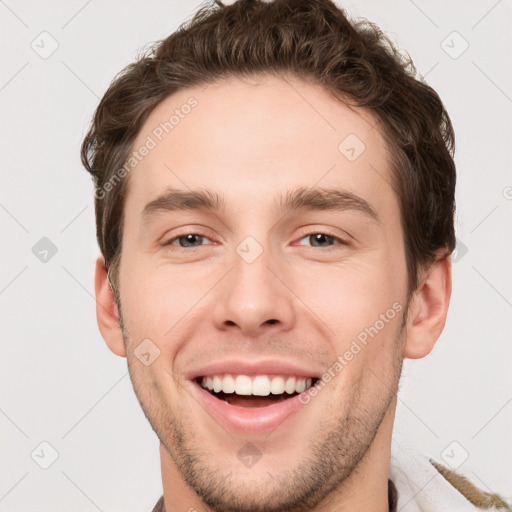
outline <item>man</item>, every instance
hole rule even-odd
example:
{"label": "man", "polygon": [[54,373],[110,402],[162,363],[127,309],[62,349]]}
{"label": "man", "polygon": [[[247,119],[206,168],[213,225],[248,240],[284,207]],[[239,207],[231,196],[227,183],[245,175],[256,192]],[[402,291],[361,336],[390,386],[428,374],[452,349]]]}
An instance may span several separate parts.
{"label": "man", "polygon": [[[82,161],[95,180],[97,232],[101,253],[96,264],[97,317],[101,333],[113,353],[126,357],[134,390],[160,442],[163,494],[153,511],[259,512],[369,510],[441,510],[510,509],[497,495],[485,493],[435,461],[392,460],[391,446],[397,390],[404,358],[422,358],[430,352],[444,327],[451,293],[451,254],[455,245],[453,221],[455,178],[452,124],[436,92],[415,77],[413,64],[403,59],[374,24],[350,22],[330,0],[240,1],[229,6],[203,7],[192,20],[118,75],[103,97],[82,147]],[[430,471],[438,478],[426,497],[411,494],[417,474]]]}

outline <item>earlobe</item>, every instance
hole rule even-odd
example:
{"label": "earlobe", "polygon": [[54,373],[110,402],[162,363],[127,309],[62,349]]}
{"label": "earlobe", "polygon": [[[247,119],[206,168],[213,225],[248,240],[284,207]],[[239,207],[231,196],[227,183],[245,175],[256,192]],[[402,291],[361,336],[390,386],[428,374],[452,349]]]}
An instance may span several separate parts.
{"label": "earlobe", "polygon": [[451,293],[452,283],[452,273],[451,260],[449,256],[444,256],[431,265],[421,278],[419,288],[414,292],[409,309],[407,324],[407,339],[404,352],[404,357],[412,359],[422,358],[431,352],[445,325]]}
{"label": "earlobe", "polygon": [[96,259],[95,282],[96,306],[96,311],[98,326],[102,336],[110,349],[115,354],[122,357],[126,357],[126,350],[123,339],[115,297],[111,288],[106,270],[104,257],[101,255]]}

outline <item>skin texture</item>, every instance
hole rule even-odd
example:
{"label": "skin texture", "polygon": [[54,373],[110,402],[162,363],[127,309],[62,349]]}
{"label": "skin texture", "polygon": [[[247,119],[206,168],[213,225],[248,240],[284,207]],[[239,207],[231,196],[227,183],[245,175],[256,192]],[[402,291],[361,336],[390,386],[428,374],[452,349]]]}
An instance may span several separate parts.
{"label": "skin texture", "polygon": [[[129,178],[123,235],[119,299],[123,324],[100,255],[96,268],[97,323],[111,351],[127,360],[135,392],[159,440],[166,511],[213,510],[217,512],[387,510],[387,484],[396,396],[403,357],[421,358],[431,351],[444,326],[451,290],[451,263],[446,254],[421,274],[418,289],[407,306],[407,273],[398,202],[392,187],[387,151],[373,115],[361,108],[349,108],[317,86],[292,78],[263,77],[248,79],[226,79],[206,87],[184,90],[170,96],[151,113],[133,146],[140,147],[156,127],[192,96],[198,105],[141,161]],[[374,323],[395,304],[401,309],[310,402],[269,433],[227,431],[197,401],[187,374],[207,363],[232,356],[252,361],[267,358],[290,362],[321,375],[349,349],[356,336]],[[344,190],[363,198],[376,211],[377,219],[357,209],[278,211],[275,197],[300,187]],[[223,196],[224,210],[155,212],[143,220],[142,209],[169,188],[184,190],[206,189]],[[355,161],[349,161],[337,147],[350,134],[355,134],[367,147]],[[235,249],[249,235],[264,249],[256,260],[248,264]],[[147,367],[133,353],[143,339],[150,339],[161,354]],[[246,468],[236,453],[250,441],[262,455],[255,465]],[[194,232],[205,238],[194,247],[180,247],[177,237]],[[330,236],[315,246],[314,233],[326,233]]]}

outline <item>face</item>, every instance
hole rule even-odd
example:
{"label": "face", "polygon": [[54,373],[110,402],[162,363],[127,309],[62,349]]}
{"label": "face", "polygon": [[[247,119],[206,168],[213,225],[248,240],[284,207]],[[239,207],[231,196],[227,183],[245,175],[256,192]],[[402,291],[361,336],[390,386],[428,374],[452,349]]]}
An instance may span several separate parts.
{"label": "face", "polygon": [[[169,97],[152,112],[133,147],[152,146],[129,177],[119,279],[124,342],[133,386],[146,416],[183,479],[214,511],[308,510],[345,481],[363,461],[384,423],[389,430],[403,354],[403,321],[406,308],[407,276],[398,202],[390,183],[389,157],[373,116],[360,108],[349,108],[319,87],[294,79],[265,78],[246,80],[229,79],[207,87],[184,90]],[[172,130],[164,124],[175,113]],[[145,353],[145,364],[136,356]]]}

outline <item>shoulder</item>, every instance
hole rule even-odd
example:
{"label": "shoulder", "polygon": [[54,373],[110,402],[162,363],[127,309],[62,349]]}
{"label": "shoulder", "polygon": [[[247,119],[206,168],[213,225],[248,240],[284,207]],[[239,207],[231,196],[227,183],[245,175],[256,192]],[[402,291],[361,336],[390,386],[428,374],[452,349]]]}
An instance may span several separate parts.
{"label": "shoulder", "polygon": [[503,500],[498,494],[485,492],[480,489],[464,476],[432,459],[429,459],[431,463],[439,473],[443,476],[445,480],[468,500],[472,504],[479,508],[486,509],[499,509],[508,511],[512,511],[512,507]]}
{"label": "shoulder", "polygon": [[157,502],[152,510],[152,512],[165,512],[164,503],[164,496],[162,495]]}
{"label": "shoulder", "polygon": [[465,476],[454,469],[438,462],[433,454],[417,449],[414,445],[402,432],[395,430],[393,435],[389,476],[396,488],[398,496],[398,510],[405,512],[437,512],[441,510],[447,510],[461,512],[475,512],[479,510],[506,511],[512,512],[512,506],[502,497],[491,491],[487,492],[479,488]]}

